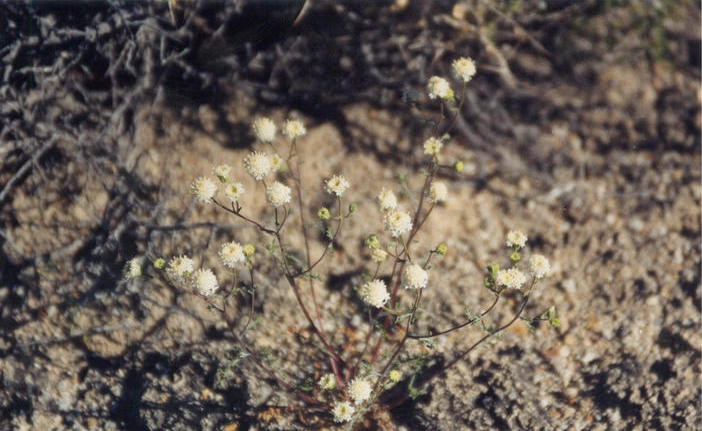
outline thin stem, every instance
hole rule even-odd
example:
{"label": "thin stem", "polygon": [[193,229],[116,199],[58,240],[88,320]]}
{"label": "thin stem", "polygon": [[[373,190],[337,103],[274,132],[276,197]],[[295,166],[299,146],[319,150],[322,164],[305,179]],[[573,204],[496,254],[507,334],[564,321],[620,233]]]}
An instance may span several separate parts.
{"label": "thin stem", "polygon": [[[452,360],[439,369],[429,375],[424,381],[425,384],[434,378],[443,374],[450,368],[456,364],[485,341],[491,337],[505,330],[518,320],[523,312],[529,300],[531,291],[535,283],[535,279],[532,279],[532,282],[518,311],[510,321],[488,334],[482,337],[465,351],[461,353]],[[391,408],[401,404],[408,399],[409,395],[405,394],[398,400],[397,400],[387,407]]]}
{"label": "thin stem", "polygon": [[395,359],[402,349],[408,337],[409,333],[409,328],[413,321],[420,302],[422,297],[423,289],[418,289],[417,295],[413,306],[412,311],[405,328],[405,333],[402,339],[398,345],[390,358],[380,373],[380,375],[373,389],[373,393],[377,394],[378,387],[381,383],[385,376],[385,375]]}
{"label": "thin stem", "polygon": [[[320,263],[330,250],[330,246],[327,246],[319,257],[319,258],[315,260],[313,264],[308,266],[305,270],[300,271],[292,275],[295,279],[310,272]],[[339,209],[338,222],[337,227],[330,241],[329,245],[333,244],[341,229],[343,222],[343,218],[341,212],[341,200],[339,197],[338,201],[339,205]]]}
{"label": "thin stem", "polygon": [[457,119],[460,114],[463,105],[465,100],[465,95],[467,83],[464,80],[462,87],[461,93],[461,97],[458,105],[456,109],[456,112],[449,124],[447,126],[443,134],[447,133],[451,132],[450,131],[456,123]]}
{"label": "thin stem", "polygon": [[[297,196],[299,216],[304,240],[306,259],[308,267],[311,267],[311,254],[310,250],[309,237],[305,220],[302,190],[302,184],[300,172],[301,165],[300,159],[297,159],[296,173],[292,168],[291,170]],[[320,310],[316,296],[316,293],[313,279],[309,277],[309,288],[315,310],[317,321],[321,329],[324,331]],[[289,161],[296,152],[296,139],[293,139],[290,148],[288,158]]]}
{"label": "thin stem", "polygon": [[[273,371],[264,365],[264,363],[254,350],[249,346],[235,329],[233,324],[228,317],[226,310],[226,302],[223,303],[222,307],[219,307],[208,298],[196,292],[189,292],[201,298],[224,316],[225,321],[230,329],[236,343],[243,347],[254,360],[253,363],[267,374],[287,391],[295,394],[302,400],[312,405],[321,406],[328,410],[330,407],[327,403],[318,400],[293,387],[288,383],[282,379]],[[167,278],[160,277],[163,282],[172,287],[174,287]]]}
{"label": "thin stem", "polygon": [[288,265],[285,250],[283,246],[281,238],[279,234],[276,234],[277,241],[281,250],[282,260],[284,267],[285,277],[292,289],[294,293],[298,303],[313,331],[320,340],[327,350],[329,354],[333,356],[338,362],[343,363],[343,362],[336,350],[332,348],[326,338],[315,324],[309,312],[303,302],[300,293],[299,288],[295,282],[295,278],[292,274]]}
{"label": "thin stem", "polygon": [[470,325],[476,322],[481,319],[493,309],[498,302],[500,297],[500,296],[496,294],[495,299],[491,305],[484,311],[478,316],[454,327],[435,333],[428,334],[422,335],[416,334],[412,334],[408,335],[409,338],[414,339],[422,339],[431,338],[446,334],[462,328],[466,326]]}
{"label": "thin stem", "polygon": [[[212,198],[213,203],[224,210],[254,225],[261,231],[272,235],[276,234],[276,231],[265,227],[259,223],[241,214],[241,207],[237,206],[236,208],[229,208],[222,204],[217,201],[216,199]],[[231,205],[234,206],[234,204]]]}

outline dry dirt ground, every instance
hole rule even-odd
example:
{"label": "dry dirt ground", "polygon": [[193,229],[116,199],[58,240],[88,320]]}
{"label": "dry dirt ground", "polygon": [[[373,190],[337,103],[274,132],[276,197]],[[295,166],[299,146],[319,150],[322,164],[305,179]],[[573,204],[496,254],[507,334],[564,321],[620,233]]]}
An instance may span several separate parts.
{"label": "dry dirt ground", "polygon": [[[489,48],[465,53],[478,59],[478,75],[468,87],[468,107],[441,156],[442,161],[464,160],[465,172],[440,174],[449,187],[449,200],[435,209],[414,247],[421,254],[445,240],[449,253],[433,263],[418,330],[436,330],[461,321],[465,311],[486,308],[492,297],[481,285],[487,263],[506,261],[505,232],[516,227],[529,235],[528,251],[548,255],[554,272],[535,290],[526,315],[534,316],[554,304],[561,322],[557,329],[541,324],[532,332],[520,321],[503,337],[476,350],[414,400],[359,424],[368,429],[444,430],[485,429],[604,430],[609,429],[699,429],[701,424],[700,241],[700,63],[692,51],[682,68],[675,52],[667,61],[627,55],[626,40],[609,51],[591,40],[581,51],[593,54],[568,69],[558,58],[508,51],[512,85]],[[187,191],[192,178],[211,174],[212,165],[230,163],[246,189],[244,211],[271,223],[262,188],[243,172],[243,158],[255,147],[248,126],[255,115],[268,115],[279,123],[292,114],[307,123],[308,133],[299,143],[310,220],[321,205],[330,205],[321,181],[337,171],[350,179],[349,200],[357,203],[357,211],[344,228],[333,253],[319,269],[318,299],[334,342],[350,355],[358,350],[370,326],[354,288],[372,267],[361,239],[382,230],[381,215],[372,200],[382,186],[399,190],[398,176],[407,176],[410,190],[421,187],[421,142],[430,133],[409,107],[403,112],[360,99],[343,104],[333,115],[300,110],[283,103],[266,104],[231,82],[216,103],[163,96],[135,108],[130,132],[113,141],[115,160],[108,154],[85,163],[56,152],[5,198],[12,216],[2,228],[5,265],[0,287],[2,333],[0,340],[0,430],[191,430],[320,429],[331,427],[330,416],[311,412],[258,372],[249,358],[242,358],[217,313],[198,298],[147,279],[122,281],[121,266],[131,256],[167,257],[183,253],[194,255],[198,264],[215,267],[221,280],[229,277],[215,258],[220,243],[234,239],[257,244],[257,322],[247,337],[276,358],[274,365],[302,383],[329,371],[287,284],[265,250],[266,237],[212,206],[193,203]],[[432,348],[410,341],[410,352],[448,358],[481,336],[479,328],[469,327],[438,339]],[[699,8],[692,6],[693,24],[666,23],[675,49],[699,50]],[[504,322],[515,310],[518,296],[507,296],[488,322]],[[286,239],[294,250],[303,247],[296,215],[286,226]],[[490,134],[481,116],[505,112],[495,105],[512,102]],[[443,73],[456,52],[438,54],[434,72]],[[73,181],[48,188],[60,164]],[[313,255],[325,248],[321,235],[312,240]],[[617,19],[616,10],[600,17],[600,26]],[[247,311],[245,302],[235,310],[244,321]]]}

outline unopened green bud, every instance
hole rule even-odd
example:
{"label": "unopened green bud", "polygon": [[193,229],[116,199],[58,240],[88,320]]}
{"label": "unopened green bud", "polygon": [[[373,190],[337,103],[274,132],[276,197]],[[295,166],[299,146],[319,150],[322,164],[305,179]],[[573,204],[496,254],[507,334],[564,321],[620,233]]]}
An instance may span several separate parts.
{"label": "unopened green bud", "polygon": [[327,220],[330,218],[330,214],[329,210],[325,207],[323,207],[319,209],[317,214],[320,219],[323,220]]}
{"label": "unopened green bud", "polygon": [[389,372],[388,376],[389,380],[395,383],[399,382],[402,378],[402,374],[399,370],[395,369],[394,369]]}
{"label": "unopened green bud", "polygon": [[367,239],[366,237],[365,243],[366,247],[370,248],[371,249],[376,249],[380,247],[380,243],[379,240],[376,235],[370,235]]}
{"label": "unopened green bud", "polygon": [[512,262],[515,263],[519,262],[520,260],[520,256],[517,250],[515,248],[512,253],[511,253],[509,257]]}
{"label": "unopened green bud", "polygon": [[357,208],[357,207],[356,203],[351,203],[348,208],[349,214],[351,214],[355,212]]}
{"label": "unopened green bud", "polygon": [[447,245],[445,242],[441,242],[436,248],[436,253],[437,253],[443,256],[446,255],[447,251]]}
{"label": "unopened green bud", "polygon": [[255,247],[251,244],[245,244],[242,248],[242,250],[245,256],[250,257],[255,253]]}
{"label": "unopened green bud", "polygon": [[464,163],[461,161],[456,161],[453,167],[456,172],[459,173],[463,172],[464,168]]}
{"label": "unopened green bud", "polygon": [[487,268],[487,270],[489,274],[492,278],[494,278],[499,270],[499,265],[495,264],[489,264]]}
{"label": "unopened green bud", "polygon": [[153,266],[157,269],[161,270],[162,269],[165,267],[166,263],[165,259],[161,258],[157,258],[153,263]]}

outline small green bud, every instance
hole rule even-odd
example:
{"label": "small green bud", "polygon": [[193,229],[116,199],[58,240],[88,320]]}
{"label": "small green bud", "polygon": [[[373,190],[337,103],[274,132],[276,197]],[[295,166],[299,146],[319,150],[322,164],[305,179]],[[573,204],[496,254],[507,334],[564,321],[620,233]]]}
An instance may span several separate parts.
{"label": "small green bud", "polygon": [[323,220],[327,220],[330,218],[330,214],[329,210],[325,207],[323,207],[319,209],[317,214],[320,219]]}
{"label": "small green bud", "polygon": [[489,264],[487,268],[488,274],[489,272],[490,277],[494,278],[499,270],[499,265],[495,264]]}
{"label": "small green bud", "polygon": [[519,262],[520,260],[520,256],[516,248],[515,248],[509,257],[512,262],[515,263]]}
{"label": "small green bud", "polygon": [[464,168],[464,163],[461,161],[456,161],[454,164],[453,169],[454,167],[455,172],[459,173],[463,172]]}
{"label": "small green bud", "polygon": [[376,235],[370,235],[365,241],[365,245],[370,249],[376,249],[380,247],[380,243],[379,240]]}
{"label": "small green bud", "polygon": [[484,278],[484,283],[485,287],[489,288],[493,288],[494,286],[494,281],[493,277],[489,276]]}
{"label": "small green bud", "polygon": [[560,326],[560,322],[559,318],[554,318],[550,320],[550,323],[553,328],[557,328]]}
{"label": "small green bud", "polygon": [[353,214],[356,211],[357,207],[356,203],[351,203],[348,208],[349,214]]}
{"label": "small green bud", "polygon": [[399,382],[400,381],[402,377],[402,373],[398,370],[396,369],[391,370],[388,375],[389,380],[395,383]]}
{"label": "small green bud", "polygon": [[165,259],[161,258],[157,258],[153,263],[153,265],[156,269],[160,270],[164,268],[166,264],[166,263]]}
{"label": "small green bud", "polygon": [[245,256],[248,257],[252,257],[255,252],[255,247],[251,244],[245,244],[242,248],[242,250]]}
{"label": "small green bud", "polygon": [[441,242],[436,248],[436,253],[441,254],[439,255],[445,256],[447,252],[447,245],[445,242]]}

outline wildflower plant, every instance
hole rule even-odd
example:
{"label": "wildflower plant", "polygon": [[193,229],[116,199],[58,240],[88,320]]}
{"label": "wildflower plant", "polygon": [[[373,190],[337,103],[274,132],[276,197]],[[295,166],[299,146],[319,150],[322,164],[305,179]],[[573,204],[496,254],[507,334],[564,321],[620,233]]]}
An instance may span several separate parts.
{"label": "wildflower plant", "polygon": [[[534,254],[523,264],[521,257],[528,240],[527,235],[515,230],[507,233],[505,243],[509,251],[507,266],[489,264],[482,286],[493,296],[492,303],[481,313],[467,312],[465,322],[435,332],[421,333],[417,331],[420,321],[434,318],[419,316],[425,289],[434,289],[431,260],[451,252],[445,242],[440,243],[423,256],[414,250],[415,238],[437,206],[451,198],[447,184],[437,179],[440,172],[462,172],[463,162],[443,163],[442,149],[450,140],[449,134],[465,99],[466,86],[477,71],[473,60],[461,57],[452,63],[453,74],[462,87],[457,97],[447,79],[434,75],[427,84],[427,98],[439,105],[439,116],[430,135],[417,143],[425,157],[424,184],[419,190],[411,191],[405,179],[398,193],[388,188],[370,191],[381,214],[384,230],[360,239],[368,249],[368,268],[363,281],[356,286],[354,293],[365,306],[371,325],[361,350],[345,350],[330,331],[332,317],[326,314],[317,297],[320,264],[333,253],[345,220],[354,216],[356,204],[345,202],[346,192],[355,187],[341,172],[330,172],[314,193],[332,200],[333,205],[309,209],[304,197],[301,175],[302,155],[298,154],[297,141],[305,135],[307,129],[300,120],[290,119],[281,125],[282,137],[276,138],[277,125],[268,117],[255,118],[251,128],[261,147],[247,155],[241,168],[218,163],[212,170],[215,180],[202,176],[193,180],[190,193],[199,205],[212,205],[270,239],[263,247],[240,243],[234,238],[217,245],[218,264],[226,270],[227,278],[219,281],[211,267],[197,265],[191,257],[183,255],[156,259],[153,265],[144,265],[141,256],[128,261],[124,274],[127,279],[142,277],[142,272],[155,271],[153,279],[198,296],[225,319],[244,357],[287,392],[296,396],[310,407],[325,412],[330,421],[347,424],[349,428],[374,408],[390,408],[419,395],[432,378],[441,376],[486,340],[495,340],[507,328],[521,319],[532,329],[542,319],[557,327],[558,320],[554,306],[532,318],[523,317],[531,293],[552,268],[544,255]],[[305,378],[306,384],[302,385],[279,367],[270,351],[257,349],[250,335],[254,322],[259,319],[254,274],[263,258],[262,249],[266,250],[294,295],[302,318],[313,335],[311,342],[320,350],[327,368]],[[463,350],[459,348],[439,366],[430,367],[428,357],[409,354],[409,343],[418,343],[432,347],[434,338],[475,325],[486,333],[477,341]],[[247,193],[240,181],[246,173],[259,183],[269,205],[269,216],[260,220],[246,211]],[[486,323],[488,314],[494,310],[507,290],[521,298],[516,313],[505,322]],[[288,229],[290,217],[298,217],[304,251],[291,250]],[[319,226],[328,244],[316,255],[312,254],[310,226]],[[399,200],[408,193],[416,194],[413,206]],[[318,217],[310,223],[304,218],[307,209]],[[236,309],[248,310],[244,316],[236,315]],[[307,290],[311,303],[302,296]],[[234,301],[245,307],[235,308]]]}

